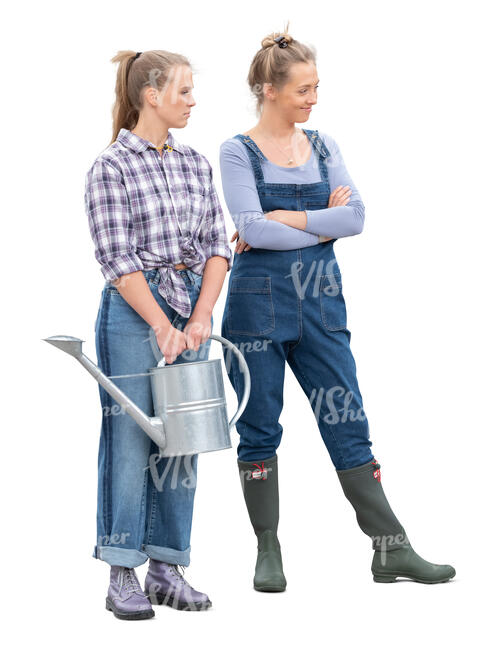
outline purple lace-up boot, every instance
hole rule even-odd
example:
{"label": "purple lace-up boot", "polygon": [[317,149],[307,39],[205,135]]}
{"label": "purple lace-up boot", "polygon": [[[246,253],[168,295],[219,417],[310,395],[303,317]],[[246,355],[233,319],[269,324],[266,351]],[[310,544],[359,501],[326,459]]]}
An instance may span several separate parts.
{"label": "purple lace-up boot", "polygon": [[124,620],[139,620],[153,617],[155,614],[148,599],[142,590],[134,569],[118,566],[111,566],[110,579],[110,584],[106,601],[106,609],[112,611],[117,618]]}
{"label": "purple lace-up boot", "polygon": [[150,559],[149,567],[145,581],[145,593],[152,604],[157,605],[158,604],[167,605],[176,609],[183,610],[195,611],[208,609],[212,604],[207,595],[193,589],[183,576],[177,565],[169,564],[152,559]]}

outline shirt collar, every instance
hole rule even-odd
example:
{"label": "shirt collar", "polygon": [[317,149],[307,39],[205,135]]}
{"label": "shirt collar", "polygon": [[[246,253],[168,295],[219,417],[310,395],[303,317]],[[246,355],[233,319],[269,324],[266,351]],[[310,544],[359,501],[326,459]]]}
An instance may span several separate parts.
{"label": "shirt collar", "polygon": [[[127,148],[137,153],[143,152],[150,148],[155,149],[155,146],[150,142],[133,133],[129,130],[125,128],[121,128],[117,137],[117,140]],[[185,154],[185,147],[177,142],[169,131],[167,140],[165,141],[165,145],[168,145],[181,154]]]}

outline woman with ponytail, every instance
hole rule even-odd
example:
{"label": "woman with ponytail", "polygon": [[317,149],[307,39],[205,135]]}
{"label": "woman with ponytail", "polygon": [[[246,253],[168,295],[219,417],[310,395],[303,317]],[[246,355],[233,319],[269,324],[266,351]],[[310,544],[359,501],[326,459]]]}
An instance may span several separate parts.
{"label": "woman with ponytail", "polygon": [[[95,326],[96,350],[100,368],[148,415],[154,416],[148,371],[164,357],[168,364],[207,359],[213,322],[212,311],[233,260],[209,161],[194,149],[175,140],[170,129],[185,127],[194,104],[191,65],[184,56],[160,50],[142,52],[121,51],[111,61],[118,64],[112,141],[94,162],[86,177],[85,203],[96,256],[105,280]],[[120,619],[140,619],[153,617],[152,603],[162,603],[178,609],[204,610],[212,605],[207,595],[192,589],[179,568],[189,566],[190,540],[198,455],[159,459],[156,446],[128,414],[121,412],[110,396],[100,386],[100,397],[103,410],[98,466],[97,542],[93,555],[111,565],[106,607]],[[140,586],[134,568],[149,560],[144,591]]]}
{"label": "woman with ponytail", "polygon": [[[428,563],[413,550],[404,529],[392,511],[382,488],[380,466],[371,451],[368,422],[364,412],[351,349],[340,270],[332,248],[335,240],[361,233],[364,221],[364,202],[347,171],[338,144],[329,134],[294,126],[307,122],[317,99],[318,77],[314,50],[292,38],[287,31],[266,36],[249,69],[248,83],[257,100],[258,123],[254,127],[223,142],[220,155],[224,196],[238,230],[231,241],[238,238],[222,325],[222,335],[242,348],[251,373],[251,396],[237,426],[240,437],[238,464],[247,510],[259,545],[253,586],[259,591],[283,591],[286,585],[277,530],[279,518],[277,450],[284,430],[278,420],[282,409],[285,362],[289,365],[311,403],[320,432],[347,498],[355,510],[359,526],[372,540],[374,554],[371,569],[376,582],[393,582],[399,575],[424,583],[446,582],[456,574],[453,566]],[[234,358],[229,363],[229,377],[240,400],[245,384]],[[316,499],[313,476],[309,481],[309,453],[307,449],[302,461],[302,480]],[[300,538],[310,540],[309,556],[319,544],[313,531],[300,530]],[[330,495],[322,495],[330,509]]]}

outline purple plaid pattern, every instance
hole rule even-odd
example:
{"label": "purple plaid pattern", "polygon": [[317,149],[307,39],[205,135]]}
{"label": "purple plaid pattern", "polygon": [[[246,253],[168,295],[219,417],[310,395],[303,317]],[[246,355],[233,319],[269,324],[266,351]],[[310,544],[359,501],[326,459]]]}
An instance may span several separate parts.
{"label": "purple plaid pattern", "polygon": [[98,156],[86,176],[85,203],[96,256],[105,279],[110,282],[125,274],[155,268],[160,270],[159,294],[183,317],[191,316],[190,300],[183,279],[173,266],[183,262],[196,273],[203,275],[206,260],[213,256],[222,256],[228,260],[228,271],[232,266],[232,255],[226,232],[223,213],[214,184],[211,166],[206,158],[187,145],[179,144],[169,132],[162,158],[151,143],[123,128],[115,141]]}

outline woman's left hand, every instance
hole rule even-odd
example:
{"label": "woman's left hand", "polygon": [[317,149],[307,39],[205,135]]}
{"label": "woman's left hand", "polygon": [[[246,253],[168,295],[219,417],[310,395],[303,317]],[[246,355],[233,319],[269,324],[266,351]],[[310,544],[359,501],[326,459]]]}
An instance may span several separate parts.
{"label": "woman's left hand", "polygon": [[186,324],[183,331],[186,337],[187,347],[189,349],[197,351],[201,345],[205,343],[211,334],[212,325],[211,324],[211,312],[199,312],[196,307]]}

